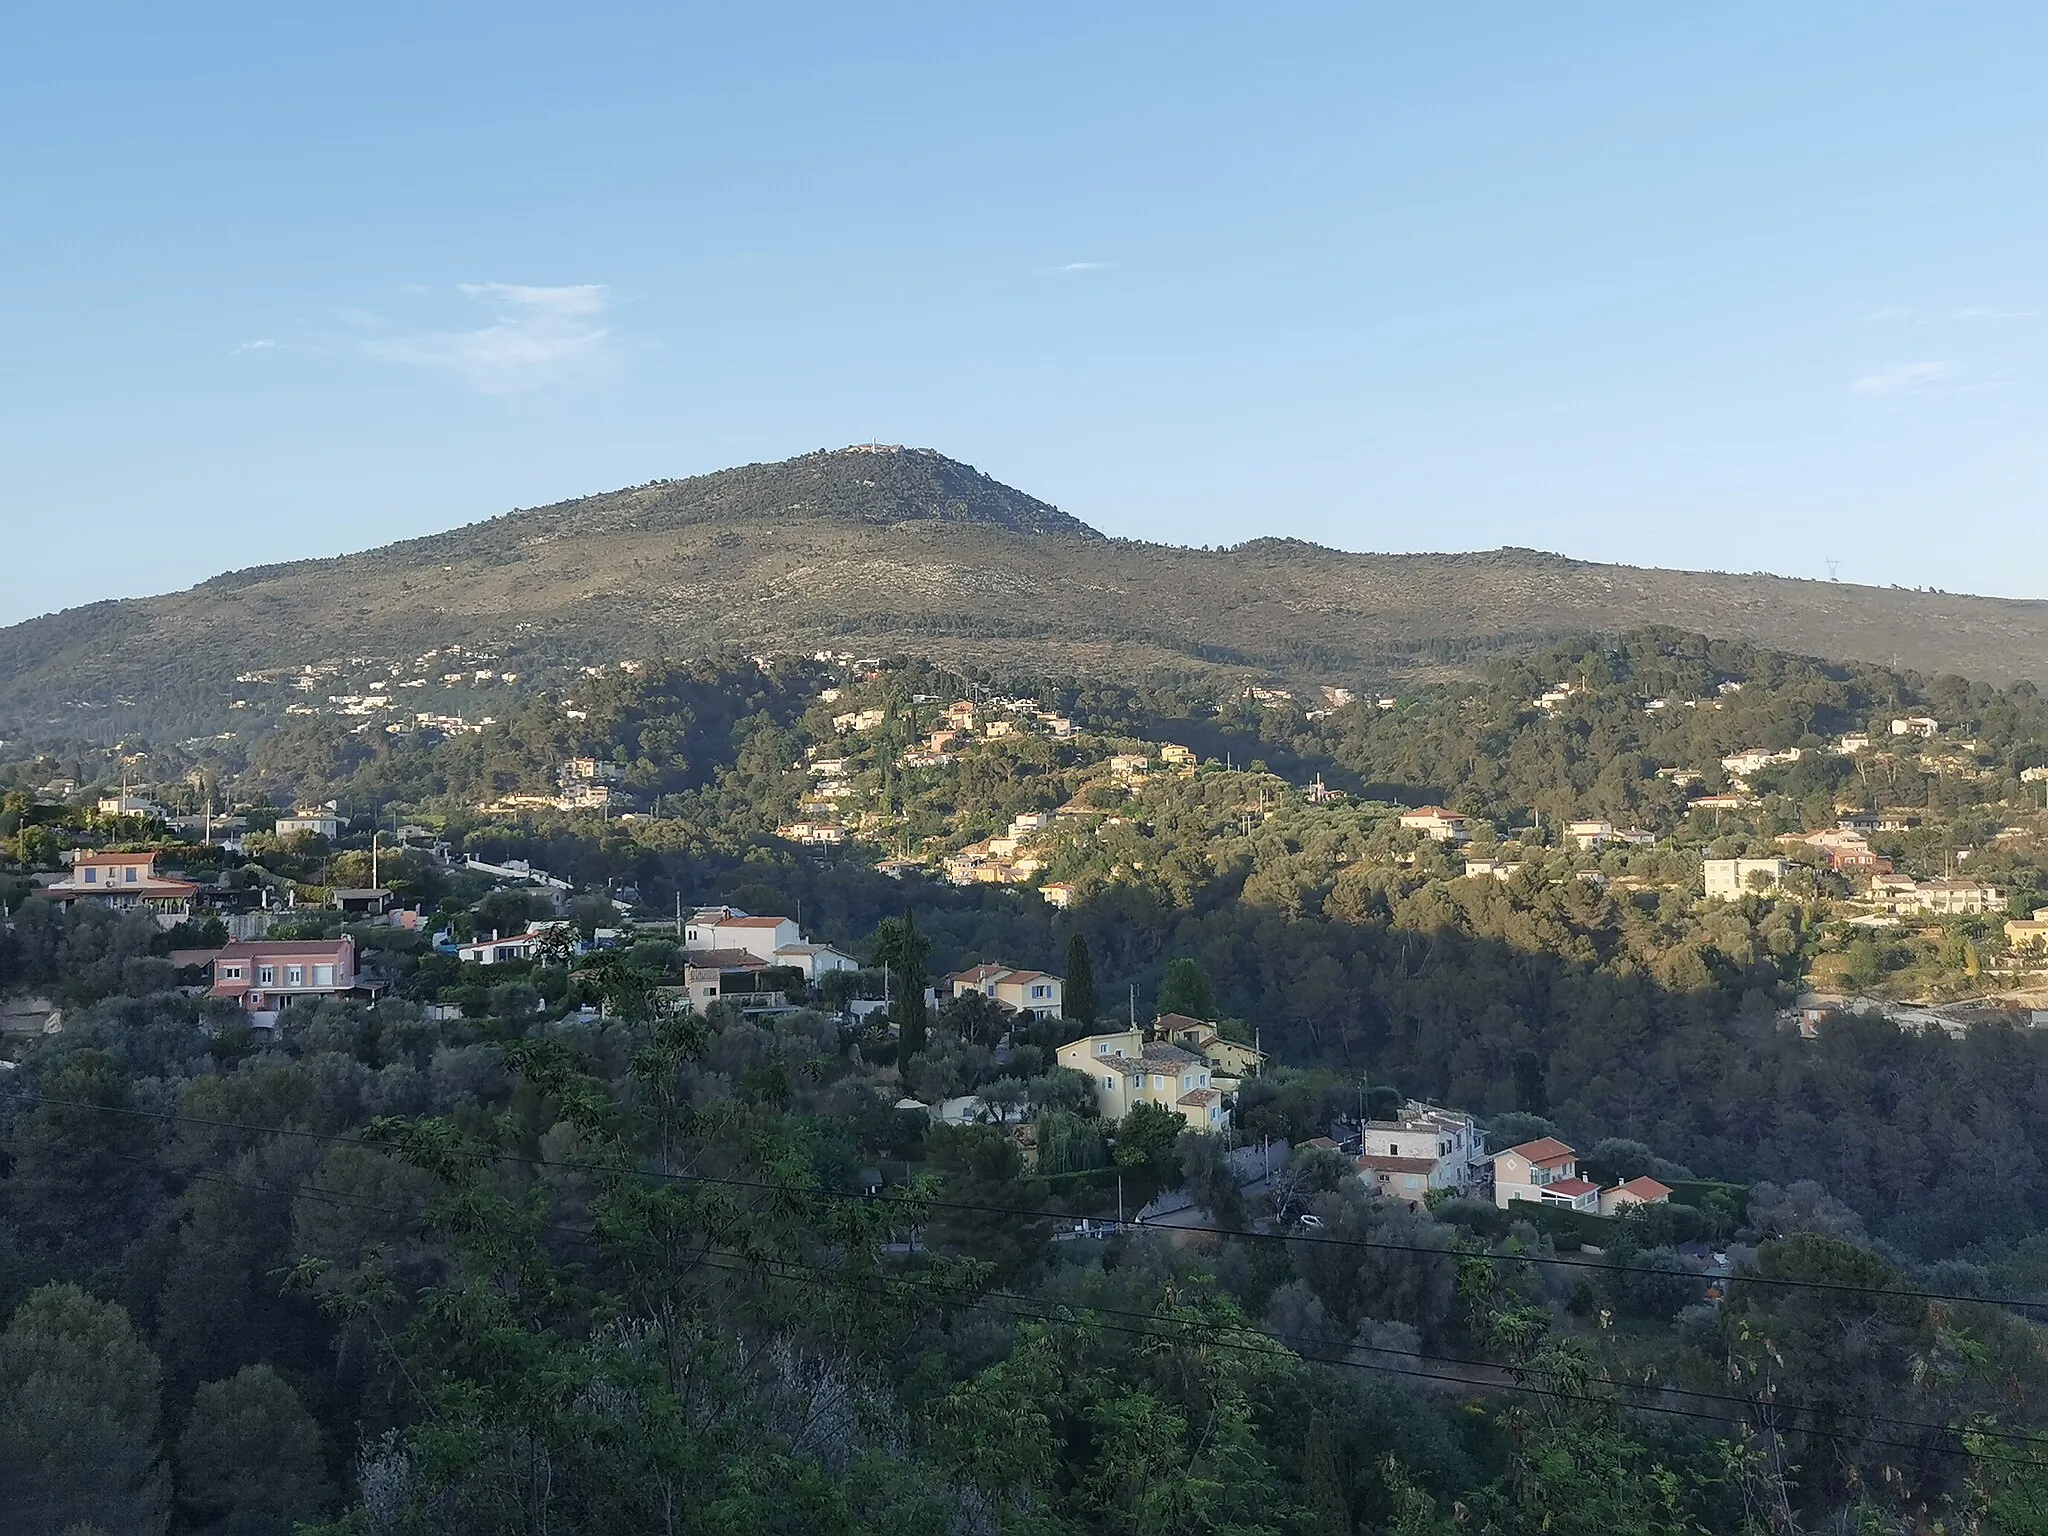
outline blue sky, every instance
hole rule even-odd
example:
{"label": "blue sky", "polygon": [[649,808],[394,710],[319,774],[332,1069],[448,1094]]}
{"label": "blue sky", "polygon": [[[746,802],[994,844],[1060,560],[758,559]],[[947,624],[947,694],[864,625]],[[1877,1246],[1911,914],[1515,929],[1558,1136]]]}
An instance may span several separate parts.
{"label": "blue sky", "polygon": [[171,590],[226,568],[362,547],[576,494],[874,438],[943,449],[1118,534],[1204,545],[1281,532],[1353,549],[1549,548],[1592,559],[1808,575],[2047,598],[2048,343],[2048,13],[2022,6],[1210,6],[909,6],[101,6],[17,10],[0,66],[0,622],[102,597]]}

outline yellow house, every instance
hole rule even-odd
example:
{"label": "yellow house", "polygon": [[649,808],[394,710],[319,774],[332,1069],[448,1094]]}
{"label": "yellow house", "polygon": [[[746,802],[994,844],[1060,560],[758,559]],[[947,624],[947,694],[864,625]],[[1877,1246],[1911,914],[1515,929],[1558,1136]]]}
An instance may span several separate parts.
{"label": "yellow house", "polygon": [[2048,908],[2034,909],[2030,919],[2011,919],[2004,924],[2004,932],[2011,947],[2016,950],[2025,950],[2038,948],[2048,944]]}
{"label": "yellow house", "polygon": [[1197,1056],[1174,1045],[1146,1041],[1140,1030],[1132,1029],[1112,1034],[1087,1037],[1064,1045],[1056,1052],[1058,1064],[1089,1076],[1094,1084],[1098,1114],[1108,1123],[1117,1123],[1138,1104],[1147,1102],[1183,1116],[1190,1129],[1219,1133],[1229,1126],[1229,1114],[1222,1104],[1222,1091],[1212,1086],[1210,1065]]}
{"label": "yellow house", "polygon": [[1224,1038],[1213,1023],[1178,1014],[1167,1014],[1159,1017],[1156,1026],[1158,1033],[1171,1043],[1199,1055],[1218,1073],[1238,1080],[1256,1072],[1263,1058],[1261,1053],[1253,1048]]}

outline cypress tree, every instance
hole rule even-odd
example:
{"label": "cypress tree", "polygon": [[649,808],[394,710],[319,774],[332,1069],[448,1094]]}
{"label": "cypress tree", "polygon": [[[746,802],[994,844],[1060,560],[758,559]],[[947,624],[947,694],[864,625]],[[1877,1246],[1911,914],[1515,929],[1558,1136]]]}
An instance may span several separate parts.
{"label": "cypress tree", "polygon": [[1319,1536],[1348,1536],[1354,1528],[1342,1479],[1339,1472],[1335,1437],[1329,1422],[1321,1412],[1312,1409],[1305,1439],[1302,1474],[1304,1501],[1307,1507],[1307,1529]]}
{"label": "cypress tree", "polygon": [[895,999],[896,1016],[899,1032],[899,1064],[904,1065],[925,1049],[928,1014],[924,995],[927,983],[925,963],[930,943],[916,932],[913,913],[906,909],[898,952],[900,986]]}
{"label": "cypress tree", "polygon": [[1089,949],[1084,935],[1078,930],[1071,935],[1068,945],[1062,1002],[1062,1018],[1091,1026],[1096,1019],[1097,1005]]}

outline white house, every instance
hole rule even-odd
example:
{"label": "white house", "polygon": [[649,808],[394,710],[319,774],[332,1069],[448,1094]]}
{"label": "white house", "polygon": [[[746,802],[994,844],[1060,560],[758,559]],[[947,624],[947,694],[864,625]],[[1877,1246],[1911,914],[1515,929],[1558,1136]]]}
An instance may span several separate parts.
{"label": "white house", "polygon": [[801,972],[806,982],[815,985],[821,976],[838,971],[851,971],[860,969],[858,960],[830,946],[800,941],[778,946],[771,957],[773,965],[792,966]]}
{"label": "white house", "polygon": [[1478,1182],[1484,1137],[1469,1114],[1408,1100],[1392,1120],[1368,1122],[1363,1129],[1357,1167],[1360,1178],[1377,1194],[1419,1207],[1432,1189],[1468,1191]]}
{"label": "white house", "polygon": [[1782,883],[1788,863],[1780,857],[1762,858],[1708,859],[1704,861],[1704,895],[1711,899],[1735,899],[1764,890],[1775,890]]}
{"label": "white house", "polygon": [[765,963],[775,963],[776,952],[786,946],[795,946],[802,942],[797,922],[787,917],[753,916],[731,906],[699,909],[686,920],[682,946],[687,953],[715,951],[744,951]]}
{"label": "white house", "polygon": [[1939,731],[1938,721],[1931,717],[1893,718],[1890,722],[1890,732],[1895,737],[1915,737],[1923,739],[1932,739]]}
{"label": "white house", "polygon": [[458,946],[457,955],[461,962],[488,966],[521,962],[532,958],[541,936],[531,932],[501,938],[494,930],[489,938]]}
{"label": "white house", "polygon": [[1402,814],[1398,821],[1404,829],[1417,831],[1435,842],[1463,842],[1469,839],[1468,819],[1460,814],[1439,806],[1426,806]]}
{"label": "white house", "polygon": [[338,836],[341,824],[337,812],[326,809],[296,811],[292,816],[279,818],[274,826],[277,836],[289,836],[297,834],[316,834],[331,840]]}
{"label": "white house", "polygon": [[686,957],[711,955],[736,956],[742,954],[759,964],[796,968],[814,986],[821,976],[835,971],[859,969],[859,960],[830,946],[804,941],[797,923],[788,917],[754,916],[731,906],[700,908],[684,920],[683,945]]}

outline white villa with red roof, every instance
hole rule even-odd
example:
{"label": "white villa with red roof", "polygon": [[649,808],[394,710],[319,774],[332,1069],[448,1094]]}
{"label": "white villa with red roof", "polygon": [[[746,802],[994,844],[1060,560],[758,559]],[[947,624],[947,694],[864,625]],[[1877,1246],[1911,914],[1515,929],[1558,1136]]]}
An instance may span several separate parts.
{"label": "white villa with red roof", "polygon": [[1555,1138],[1545,1137],[1494,1155],[1495,1204],[1507,1209],[1516,1201],[1530,1201],[1613,1217],[1633,1205],[1669,1203],[1673,1190],[1651,1177],[1639,1176],[1605,1190],[1578,1175],[1575,1150]]}
{"label": "white villa with red roof", "polygon": [[684,953],[693,963],[704,964],[704,956],[743,953],[764,966],[792,967],[800,971],[808,983],[815,984],[820,976],[834,971],[859,969],[858,960],[829,946],[803,941],[797,922],[787,917],[755,916],[728,906],[701,908],[685,919],[683,938]]}
{"label": "white villa with red roof", "polygon": [[199,888],[195,883],[157,873],[157,854],[153,851],[79,853],[67,877],[43,887],[41,895],[67,905],[83,899],[121,910],[148,910],[164,920],[188,915]]}
{"label": "white villa with red roof", "polygon": [[1431,805],[1405,812],[1399,817],[1399,824],[1405,829],[1417,831],[1434,841],[1445,842],[1464,842],[1470,837],[1468,818],[1443,807]]}

